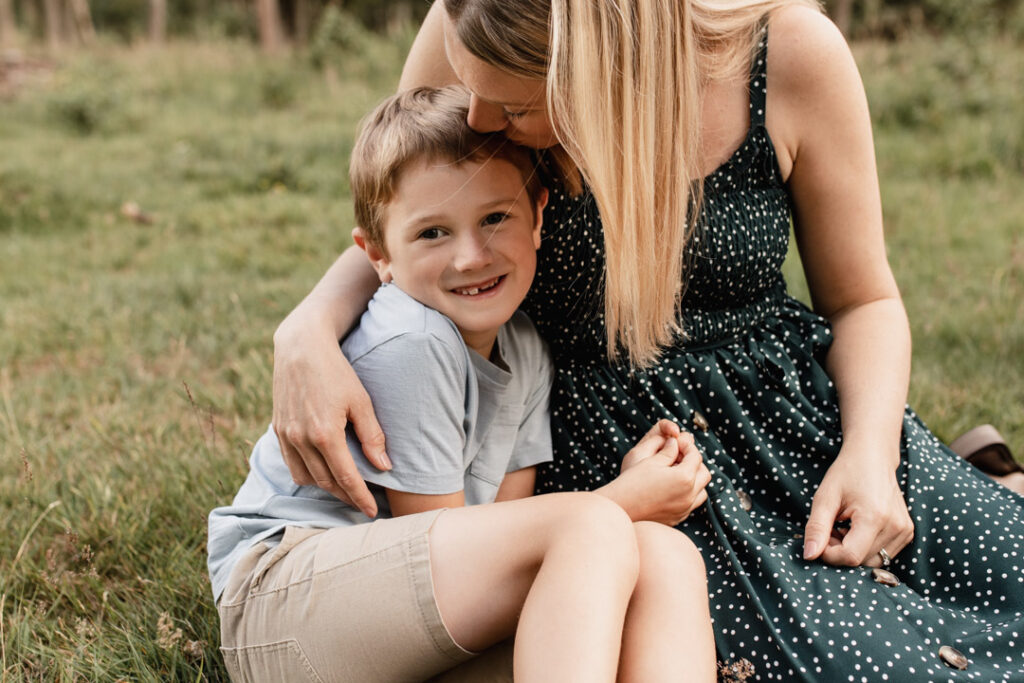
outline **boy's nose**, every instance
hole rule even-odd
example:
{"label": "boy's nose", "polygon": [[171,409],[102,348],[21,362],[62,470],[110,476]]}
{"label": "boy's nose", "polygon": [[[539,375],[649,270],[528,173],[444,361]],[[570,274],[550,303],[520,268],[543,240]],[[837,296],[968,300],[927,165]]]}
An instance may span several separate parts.
{"label": "boy's nose", "polygon": [[467,121],[468,125],[475,131],[483,133],[497,132],[506,129],[508,122],[501,107],[481,100],[475,95],[471,95]]}
{"label": "boy's nose", "polygon": [[459,243],[453,266],[459,271],[469,271],[481,269],[489,265],[494,260],[488,242],[488,236],[480,233],[463,236]]}

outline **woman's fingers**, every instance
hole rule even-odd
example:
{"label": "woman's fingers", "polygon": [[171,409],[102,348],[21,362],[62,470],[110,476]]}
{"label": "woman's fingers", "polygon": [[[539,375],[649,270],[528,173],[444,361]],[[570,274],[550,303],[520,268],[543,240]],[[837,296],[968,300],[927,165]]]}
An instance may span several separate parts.
{"label": "woman's fingers", "polygon": [[309,485],[315,485],[315,479],[306,466],[303,458],[297,449],[290,444],[278,428],[277,423],[273,424],[278,441],[283,459],[295,484],[300,486]]}
{"label": "woman's fingers", "polygon": [[891,506],[892,514],[890,519],[882,530],[864,561],[864,566],[879,567],[886,565],[880,550],[884,550],[890,560],[894,559],[913,541],[914,531],[914,525],[912,520],[903,500],[902,493],[898,487],[894,487]]}
{"label": "woman's fingers", "polygon": [[330,488],[325,489],[337,497],[357,507],[368,517],[375,517],[377,513],[377,506],[374,498],[356,467],[342,432],[340,439],[330,444],[321,445],[318,449],[318,455],[317,462],[325,462],[329,470],[329,480]]}
{"label": "woman's fingers", "polygon": [[345,420],[340,420],[328,427],[305,424],[294,421],[274,424],[282,455],[294,482],[299,485],[314,485],[330,493],[344,502],[357,507],[370,518],[377,514],[376,502],[358,471],[355,465],[345,439]]}
{"label": "woman's fingers", "polygon": [[[385,436],[377,420],[368,394],[363,390],[352,401],[349,408],[349,418],[364,454],[371,464],[380,470],[390,470],[392,465],[385,451]],[[346,446],[344,452],[348,460],[351,460]]]}
{"label": "woman's fingers", "polygon": [[[296,484],[317,486],[373,518],[377,512],[376,503],[356,467],[346,441],[345,427],[350,421],[368,461],[379,469],[390,469],[391,465],[384,448],[384,435],[374,414],[370,399],[351,366],[339,352],[336,345],[324,358],[330,367],[327,373],[315,372],[305,363],[279,358],[275,350],[274,383],[274,410],[273,425],[279,441],[282,456]],[[291,391],[296,386],[304,387],[302,392]]]}
{"label": "woman's fingers", "polygon": [[857,566],[882,567],[885,563],[881,552],[884,548],[889,559],[894,559],[913,539],[913,524],[905,507],[896,503],[902,503],[902,495],[881,515],[856,515],[851,516],[849,529],[837,531],[821,556],[823,562],[836,566]]}
{"label": "woman's fingers", "polygon": [[821,554],[821,558],[825,563],[836,566],[861,566],[869,559],[882,528],[876,519],[866,520],[855,515],[851,520],[850,531],[844,535],[838,543],[829,544]]}
{"label": "woman's fingers", "polygon": [[803,557],[807,560],[816,560],[826,548],[832,535],[832,531],[837,518],[840,502],[839,495],[823,485],[817,491],[813,499],[810,515],[805,528]]}

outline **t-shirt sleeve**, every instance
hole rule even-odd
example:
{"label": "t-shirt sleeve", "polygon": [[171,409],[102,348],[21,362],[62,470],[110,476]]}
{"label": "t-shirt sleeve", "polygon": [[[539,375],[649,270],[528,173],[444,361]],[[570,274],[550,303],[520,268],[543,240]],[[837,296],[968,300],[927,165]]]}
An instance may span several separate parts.
{"label": "t-shirt sleeve", "polygon": [[398,491],[427,494],[446,494],[462,491],[464,484],[466,366],[464,355],[456,354],[452,346],[429,332],[401,334],[377,346],[354,361],[353,366],[370,396],[376,416],[385,436],[385,448],[394,468],[381,472],[365,458],[351,427],[346,431],[348,444],[360,473],[367,481]]}
{"label": "t-shirt sleeve", "polygon": [[540,343],[538,368],[531,375],[533,382],[525,404],[513,452],[506,471],[510,472],[551,461],[553,457],[550,423],[549,401],[554,372],[552,362],[546,348]]}

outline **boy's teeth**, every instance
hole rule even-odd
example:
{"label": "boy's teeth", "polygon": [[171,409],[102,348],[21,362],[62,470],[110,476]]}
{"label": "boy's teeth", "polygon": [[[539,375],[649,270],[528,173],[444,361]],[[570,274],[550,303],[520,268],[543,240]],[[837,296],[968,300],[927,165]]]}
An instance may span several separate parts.
{"label": "boy's teeth", "polygon": [[496,285],[500,278],[497,278],[481,287],[476,287],[465,289],[456,289],[457,293],[464,295],[470,295],[470,296],[478,294],[481,291],[489,289]]}

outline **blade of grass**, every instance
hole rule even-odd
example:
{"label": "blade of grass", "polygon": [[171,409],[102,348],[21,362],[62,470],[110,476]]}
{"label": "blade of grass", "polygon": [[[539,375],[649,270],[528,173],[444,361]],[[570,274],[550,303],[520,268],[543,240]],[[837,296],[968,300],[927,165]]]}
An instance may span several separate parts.
{"label": "blade of grass", "polygon": [[57,500],[50,503],[40,514],[29,529],[19,547],[12,564],[11,569],[12,574],[23,554],[28,542],[35,531],[47,514],[55,508],[61,505],[61,501]]}

